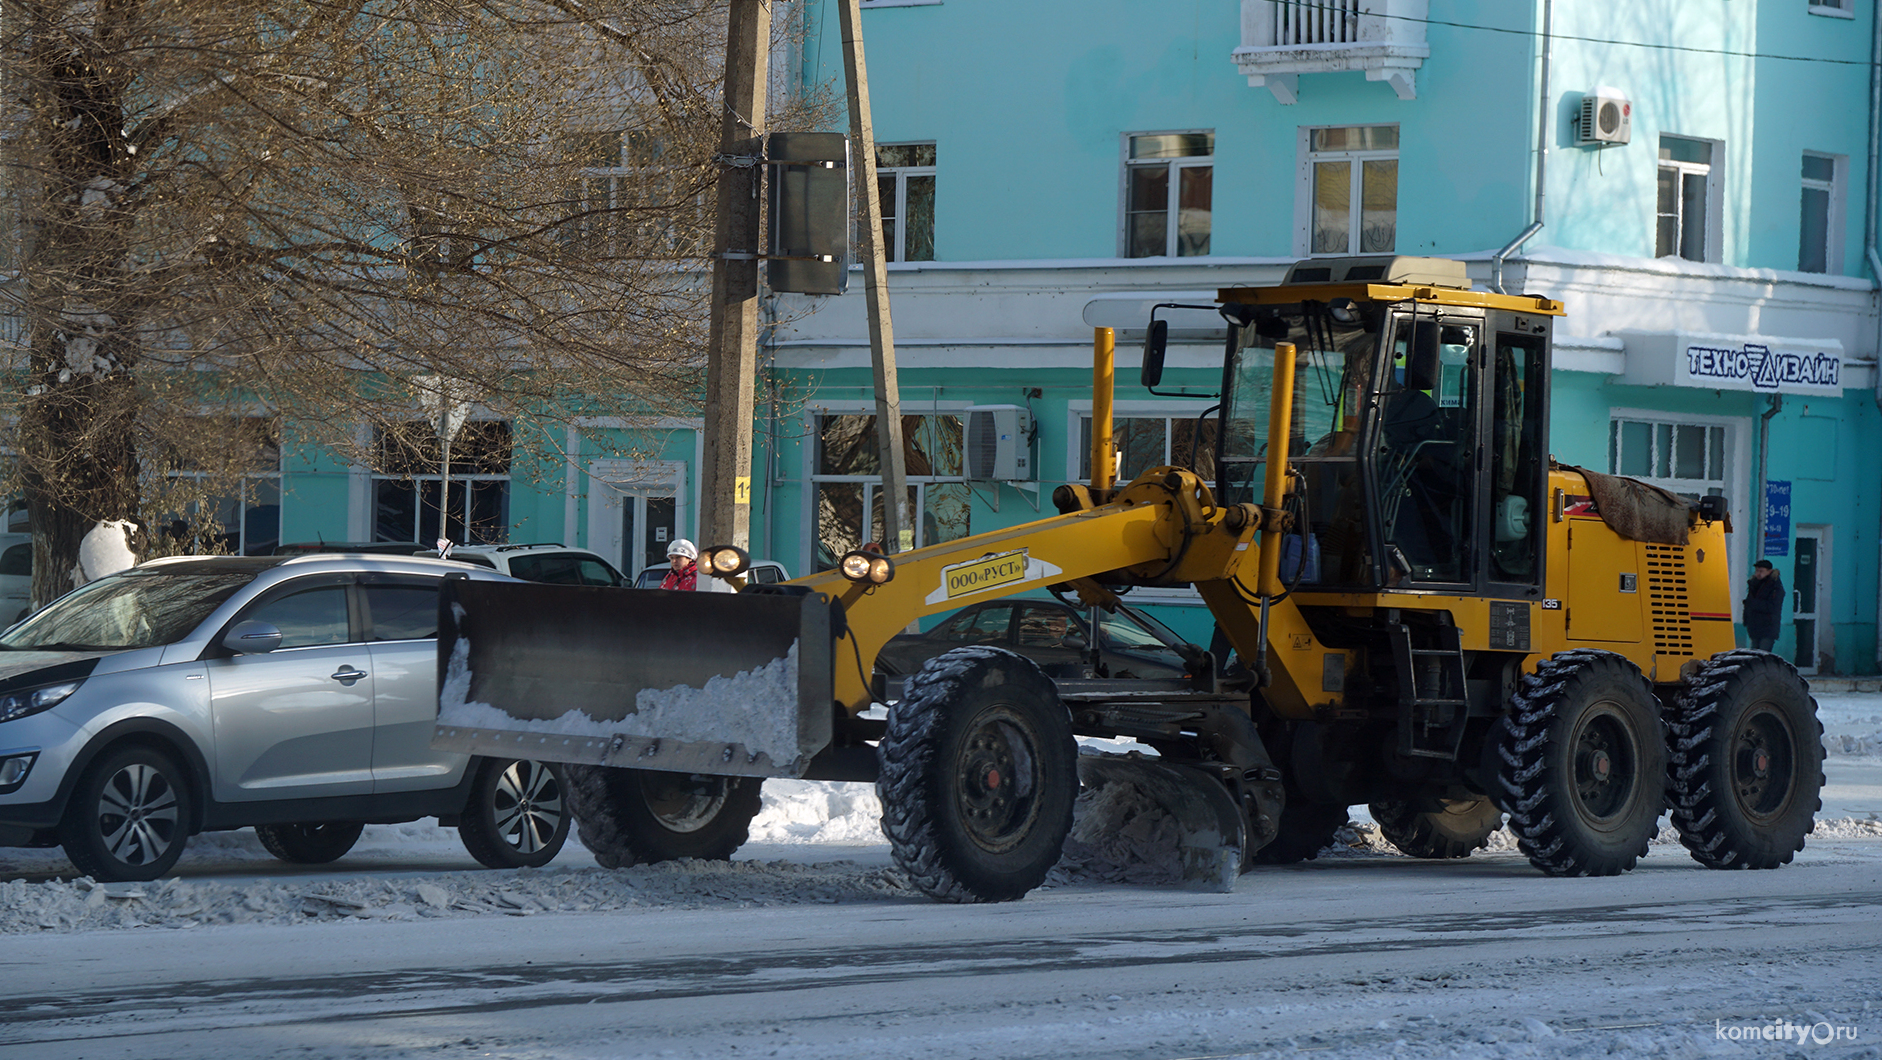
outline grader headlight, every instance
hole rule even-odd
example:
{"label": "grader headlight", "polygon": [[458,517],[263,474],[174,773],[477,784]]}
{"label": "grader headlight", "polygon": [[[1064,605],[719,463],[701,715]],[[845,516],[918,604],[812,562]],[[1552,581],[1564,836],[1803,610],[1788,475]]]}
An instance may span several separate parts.
{"label": "grader headlight", "polygon": [[889,558],[867,551],[857,550],[844,554],[838,567],[845,577],[855,582],[879,585],[892,580],[894,576],[894,563]]}
{"label": "grader headlight", "polygon": [[704,550],[701,557],[702,563],[711,575],[722,578],[736,577],[744,573],[750,566],[750,555],[743,549],[736,546],[725,545],[710,547]]}

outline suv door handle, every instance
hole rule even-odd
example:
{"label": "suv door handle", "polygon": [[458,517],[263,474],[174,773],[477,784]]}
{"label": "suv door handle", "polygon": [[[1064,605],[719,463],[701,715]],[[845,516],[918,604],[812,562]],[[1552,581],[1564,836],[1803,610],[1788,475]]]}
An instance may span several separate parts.
{"label": "suv door handle", "polygon": [[368,676],[368,672],[349,667],[344,667],[331,675],[331,678],[349,687],[355,682]]}

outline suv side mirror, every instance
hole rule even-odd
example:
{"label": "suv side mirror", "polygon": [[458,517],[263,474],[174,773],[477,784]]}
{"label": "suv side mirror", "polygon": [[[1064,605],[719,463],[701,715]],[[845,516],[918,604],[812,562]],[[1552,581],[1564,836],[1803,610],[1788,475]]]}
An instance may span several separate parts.
{"label": "suv side mirror", "polygon": [[276,625],[256,620],[246,620],[235,625],[226,632],[219,643],[224,647],[241,655],[267,653],[280,647],[283,635]]}
{"label": "suv side mirror", "polygon": [[1146,388],[1154,388],[1160,384],[1164,365],[1167,342],[1168,322],[1161,320],[1152,320],[1147,328],[1140,374],[1140,385]]}

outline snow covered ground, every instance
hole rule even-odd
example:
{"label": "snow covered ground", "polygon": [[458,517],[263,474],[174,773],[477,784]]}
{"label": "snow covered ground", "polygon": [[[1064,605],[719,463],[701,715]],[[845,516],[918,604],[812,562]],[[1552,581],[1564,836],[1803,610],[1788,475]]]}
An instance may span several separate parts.
{"label": "snow covered ground", "polygon": [[1882,1057],[1882,694],[1819,697],[1830,779],[1817,832],[1795,865],[1774,873],[1710,873],[1692,862],[1667,830],[1635,873],[1607,880],[1545,880],[1501,836],[1468,862],[1424,863],[1392,853],[1363,816],[1315,863],[1250,872],[1225,896],[1111,882],[1116,874],[1068,865],[1023,902],[984,907],[939,906],[911,891],[889,860],[870,786],[773,781],[739,860],[600,870],[575,842],[545,870],[478,871],[451,831],[429,822],[369,828],[356,852],[332,866],[291,866],[270,858],[248,830],[196,837],[175,878],[152,884],[96,886],[74,875],[57,850],[0,850],[0,1057],[570,1057],[1020,1057],[1461,1056]]}

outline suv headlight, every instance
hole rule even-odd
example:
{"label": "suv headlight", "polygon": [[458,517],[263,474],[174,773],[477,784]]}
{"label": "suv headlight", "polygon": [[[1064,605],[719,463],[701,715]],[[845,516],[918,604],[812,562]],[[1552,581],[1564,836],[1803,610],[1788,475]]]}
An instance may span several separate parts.
{"label": "suv headlight", "polygon": [[26,689],[0,695],[0,723],[42,712],[56,706],[76,691],[81,686],[82,681],[74,681],[32,689]]}

